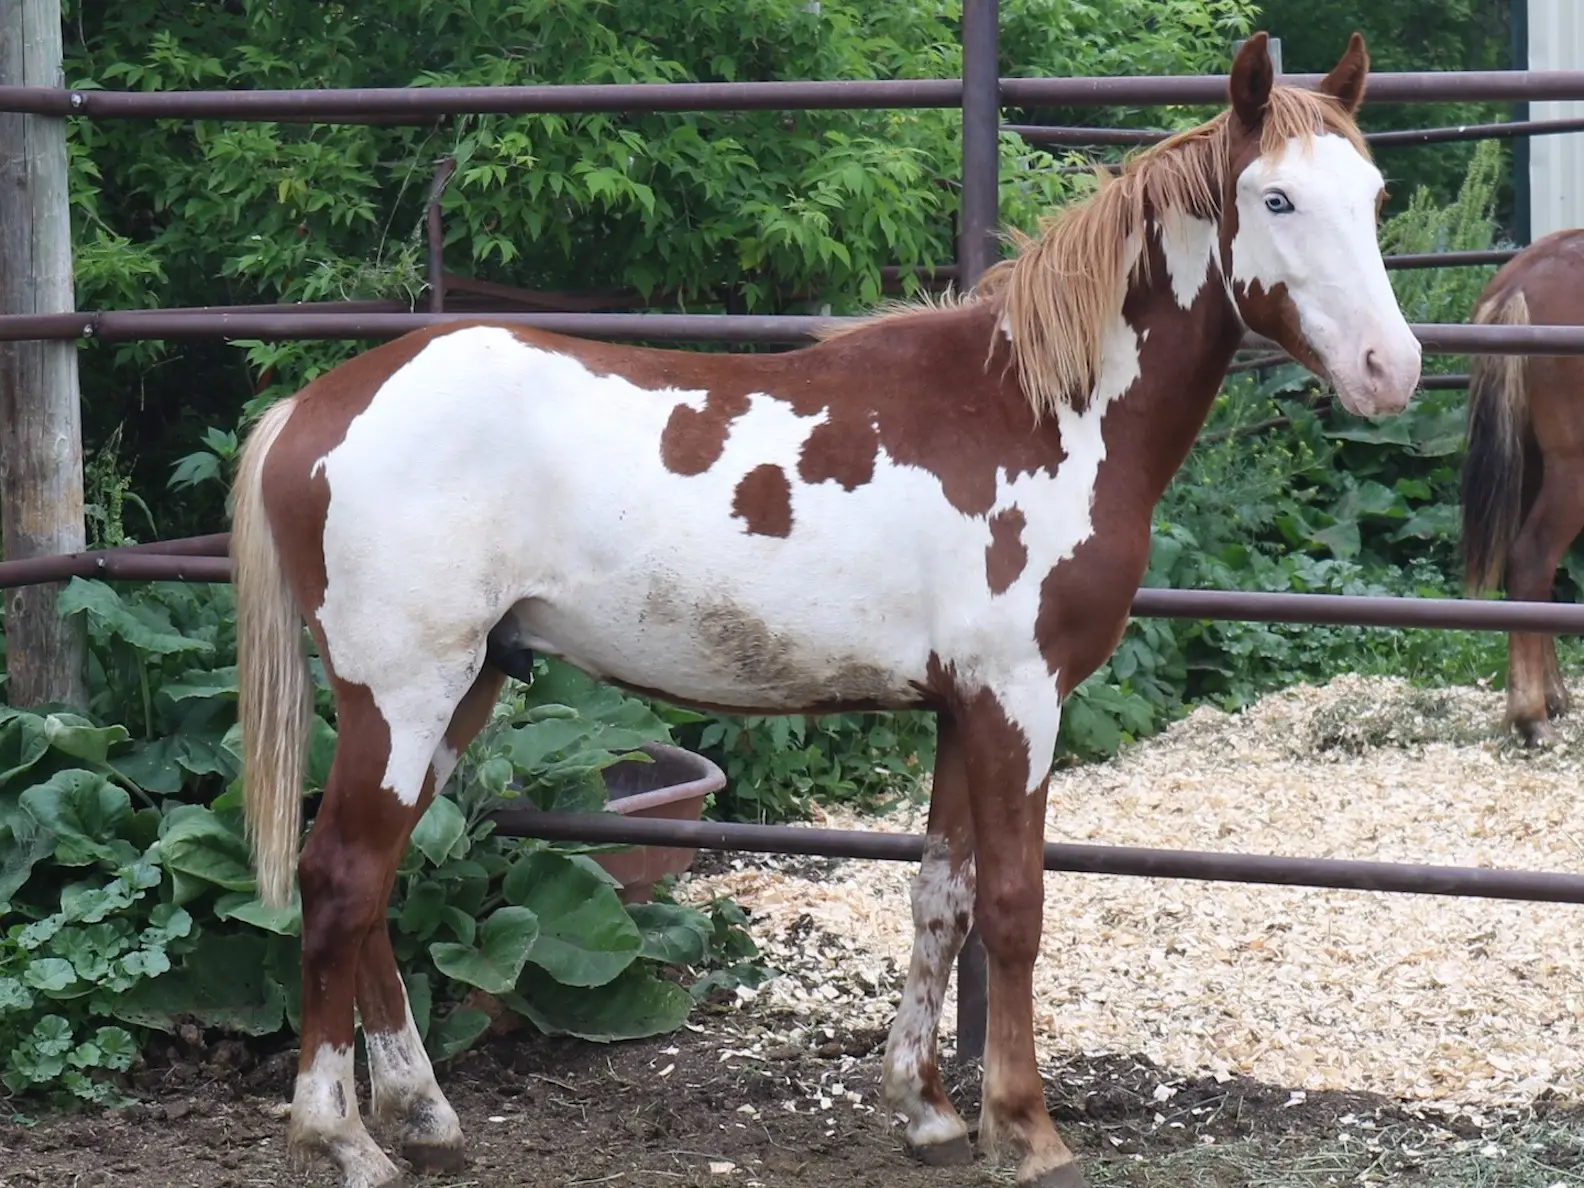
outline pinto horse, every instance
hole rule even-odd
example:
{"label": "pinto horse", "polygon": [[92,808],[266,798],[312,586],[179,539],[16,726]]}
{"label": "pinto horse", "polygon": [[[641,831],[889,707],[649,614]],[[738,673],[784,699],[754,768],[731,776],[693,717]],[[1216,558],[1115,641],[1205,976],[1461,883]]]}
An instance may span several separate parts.
{"label": "pinto horse", "polygon": [[[1584,525],[1584,425],[1576,418],[1577,394],[1584,390],[1584,357],[1477,356],[1472,360],[1467,415],[1467,449],[1461,477],[1462,529],[1466,588],[1476,596],[1501,586],[1513,600],[1550,601],[1557,567]],[[1542,324],[1578,325],[1584,318],[1578,298],[1584,273],[1584,230],[1570,229],[1547,235],[1517,254],[1492,277],[1476,302],[1475,324],[1528,325],[1533,317]],[[1555,736],[1550,720],[1567,712],[1569,699],[1551,634],[1513,633],[1509,635],[1506,724],[1529,744],[1546,744]]]}
{"label": "pinto horse", "polygon": [[[1344,405],[1363,416],[1401,412],[1417,384],[1421,351],[1390,289],[1375,236],[1383,185],[1353,118],[1365,91],[1369,58],[1358,34],[1317,92],[1277,86],[1263,33],[1240,49],[1229,80],[1230,109],[1132,160],[956,300],[884,311],[799,350],[760,356],[638,349],[479,321],[426,328],[354,357],[265,413],[248,438],[234,493],[246,810],[264,902],[287,902],[295,857],[302,904],[302,1044],[289,1130],[293,1150],[328,1155],[348,1188],[387,1184],[399,1170],[363,1127],[354,1087],[354,1004],[367,1040],[373,1115],[416,1168],[456,1166],[464,1139],[413,1025],[385,923],[387,899],[411,829],[489,714],[507,670],[534,652],[558,656],[600,679],[681,704],[756,714],[911,708],[938,714],[939,737],[926,851],[911,896],[916,941],[884,1061],[884,1097],[906,1120],[906,1148],[930,1164],[971,1160],[969,1129],[942,1088],[935,1041],[952,961],[976,918],[988,953],[989,1014],[979,1144],[993,1156],[1017,1159],[1019,1184],[1071,1188],[1085,1180],[1048,1116],[1036,1056],[1031,981],[1041,933],[1046,790],[1063,700],[1118,644],[1149,553],[1152,510],[1191,446],[1246,329],[1266,335],[1334,384]],[[301,631],[304,619],[330,674],[340,740],[317,817],[297,859],[310,686]]]}

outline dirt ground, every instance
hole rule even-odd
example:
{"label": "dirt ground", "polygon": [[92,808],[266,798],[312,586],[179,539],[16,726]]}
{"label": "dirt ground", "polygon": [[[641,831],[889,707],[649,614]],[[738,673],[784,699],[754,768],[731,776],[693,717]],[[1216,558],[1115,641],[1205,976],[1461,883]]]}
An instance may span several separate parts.
{"label": "dirt ground", "polygon": [[[1419,1188],[1584,1188],[1584,947],[1572,907],[1211,884],[1188,892],[1168,881],[1068,875],[1053,889],[1036,1011],[1049,1107],[1094,1188],[1320,1188],[1374,1184]],[[806,858],[702,854],[678,895],[731,894],[748,911],[755,940],[778,977],[740,1000],[701,1007],[677,1035],[611,1047],[543,1038],[529,1028],[492,1039],[438,1073],[468,1136],[470,1162],[458,1175],[411,1182],[411,1188],[610,1185],[614,1188],[990,1188],[1013,1183],[1008,1170],[922,1168],[903,1154],[899,1130],[878,1101],[881,1057],[911,942],[907,868]],[[1344,679],[1323,690],[1287,691],[1236,720],[1203,711],[1116,761],[1057,779],[1048,836],[1070,840],[1568,870],[1584,851],[1584,803],[1577,794],[1584,714],[1564,720],[1564,745],[1544,754],[1513,754],[1499,738],[1500,696],[1481,689],[1423,695],[1401,683]],[[326,1168],[291,1169],[283,1147],[295,1052],[195,1036],[155,1051],[136,1075],[139,1104],[117,1110],[25,1117],[0,1096],[0,1188],[337,1188]],[[943,1037],[948,1088],[966,1119],[977,1117],[978,1073],[951,1060],[953,997],[949,994]],[[916,828],[903,811],[885,821],[825,821],[845,827]]]}
{"label": "dirt ground", "polygon": [[[521,1034],[495,1038],[443,1070],[440,1076],[469,1136],[469,1164],[460,1174],[413,1182],[427,1188],[503,1188],[508,1185],[723,1186],[770,1188],[850,1185],[856,1188],[975,1188],[1010,1183],[1011,1175],[985,1166],[934,1170],[911,1162],[877,1103],[883,1032],[813,1033],[806,1045],[749,1057],[741,1049],[745,1026],[786,1025],[748,1009],[697,1018],[689,1030],[661,1039],[606,1047]],[[1057,1124],[1084,1160],[1093,1185],[1264,1186],[1357,1183],[1569,1186],[1584,1183],[1584,1119],[1565,1109],[1548,1116],[1543,1103],[1515,1129],[1512,1119],[1433,1118],[1363,1094],[1304,1094],[1239,1078],[1178,1079],[1142,1060],[1110,1057],[1047,1067],[1048,1100]],[[120,1110],[0,1122],[0,1184],[3,1188],[131,1186],[169,1188],[333,1187],[325,1168],[293,1169],[284,1160],[285,1113],[295,1052],[251,1053],[233,1040],[203,1051],[167,1049],[138,1074],[143,1101]],[[948,1063],[948,1081],[966,1117],[977,1111],[977,1072],[963,1076]]]}

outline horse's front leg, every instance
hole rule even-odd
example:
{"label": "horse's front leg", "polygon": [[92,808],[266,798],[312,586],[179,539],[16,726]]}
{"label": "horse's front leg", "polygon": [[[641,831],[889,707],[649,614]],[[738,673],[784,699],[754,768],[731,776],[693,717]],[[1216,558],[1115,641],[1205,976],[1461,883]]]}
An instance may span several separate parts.
{"label": "horse's front leg", "polygon": [[956,725],[949,714],[941,714],[925,852],[911,894],[915,934],[909,972],[885,1052],[882,1092],[888,1105],[907,1119],[905,1138],[910,1154],[931,1165],[966,1164],[973,1158],[966,1124],[953,1107],[942,1082],[937,1059],[937,1032],[952,966],[971,925],[975,879],[972,821],[969,808],[967,778]]}
{"label": "horse's front leg", "polygon": [[1073,1155],[1057,1133],[1046,1108],[1043,1081],[1037,1064],[1033,1019],[1033,974],[1043,923],[1043,849],[1048,777],[1060,719],[1060,698],[1050,675],[1036,670],[1022,680],[960,694],[958,717],[966,764],[977,868],[976,915],[988,963],[988,1017],[979,1142],[994,1161],[1018,1158],[1017,1184],[1039,1188],[1081,1188],[1086,1183]]}

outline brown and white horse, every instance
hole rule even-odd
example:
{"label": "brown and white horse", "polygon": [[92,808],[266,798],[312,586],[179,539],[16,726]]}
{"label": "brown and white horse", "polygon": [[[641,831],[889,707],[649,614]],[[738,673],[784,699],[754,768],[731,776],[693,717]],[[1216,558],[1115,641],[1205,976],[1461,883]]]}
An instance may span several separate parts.
{"label": "brown and white horse", "polygon": [[[1584,528],[1584,424],[1578,417],[1579,397],[1584,391],[1584,358],[1563,356],[1477,356],[1472,361],[1467,416],[1468,441],[1462,475],[1462,529],[1466,586],[1476,595],[1501,586],[1512,600],[1550,601],[1557,569],[1569,546]],[[1584,289],[1584,228],[1549,234],[1520,252],[1494,275],[1476,303],[1474,323],[1506,325],[1548,324],[1577,325],[1584,321],[1579,295]],[[1527,743],[1544,744],[1555,735],[1549,720],[1566,712],[1570,703],[1552,636],[1529,633],[1510,634],[1506,721]]]}
{"label": "brown and white horse", "polygon": [[1401,412],[1417,384],[1421,351],[1390,290],[1375,236],[1383,183],[1352,120],[1365,88],[1369,58],[1357,35],[1318,93],[1276,86],[1263,33],[1240,49],[1230,79],[1230,111],[1150,151],[1054,220],[959,302],[887,312],[807,348],[768,356],[635,349],[480,322],[418,331],[350,360],[267,412],[248,439],[234,497],[247,813],[265,902],[288,899],[299,838],[308,684],[301,631],[304,618],[331,675],[340,731],[333,771],[297,867],[302,897],[303,1014],[290,1142],[334,1159],[348,1188],[385,1184],[399,1173],[360,1121],[353,1076],[354,1003],[368,1041],[373,1113],[419,1168],[460,1162],[464,1138],[415,1032],[385,926],[386,901],[411,828],[489,712],[508,669],[529,650],[559,656],[599,678],[683,704],[759,713],[914,707],[939,714],[929,845],[913,890],[915,949],[885,1057],[884,1089],[914,1154],[936,1164],[970,1159],[969,1130],[944,1093],[934,1042],[950,966],[976,918],[989,960],[989,1025],[979,1140],[992,1155],[1019,1157],[1018,1183],[1069,1187],[1084,1180],[1048,1116],[1035,1052],[1031,977],[1041,935],[1046,787],[1063,700],[1118,643],[1149,551],[1152,510],[1193,442],[1246,327],[1270,337],[1335,385],[1345,406],[1365,416]]}

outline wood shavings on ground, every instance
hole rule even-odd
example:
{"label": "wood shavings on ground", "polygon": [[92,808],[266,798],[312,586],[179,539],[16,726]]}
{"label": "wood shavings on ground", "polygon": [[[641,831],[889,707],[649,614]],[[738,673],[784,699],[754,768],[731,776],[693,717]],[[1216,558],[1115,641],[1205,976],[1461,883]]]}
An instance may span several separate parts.
{"label": "wood shavings on ground", "polygon": [[[1301,1090],[1344,1089],[1464,1107],[1523,1104],[1542,1094],[1584,1102],[1584,907],[1458,898],[1051,873],[1046,876],[1046,909],[1034,1004],[1043,1057],[1141,1054],[1184,1075],[1246,1075]],[[1584,723],[1578,715],[1559,722],[1559,747],[1527,753],[1501,731],[1502,695],[1481,689],[1422,690],[1393,679],[1344,678],[1274,695],[1239,715],[1203,709],[1110,762],[1061,771],[1052,780],[1046,840],[1574,872],[1584,871]],[[687,902],[729,893],[751,913],[754,933],[779,976],[756,992],[760,1004],[848,1027],[888,1027],[905,977],[911,938],[909,895],[913,864],[731,856],[720,873],[686,878],[676,891]],[[827,827],[922,832],[925,806],[911,806],[877,819],[833,811],[816,823]],[[949,1051],[956,1005],[949,994],[941,1036]]]}

